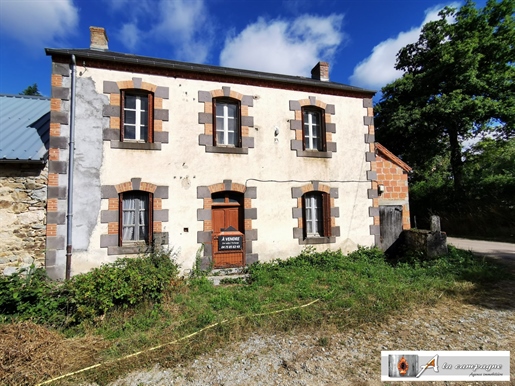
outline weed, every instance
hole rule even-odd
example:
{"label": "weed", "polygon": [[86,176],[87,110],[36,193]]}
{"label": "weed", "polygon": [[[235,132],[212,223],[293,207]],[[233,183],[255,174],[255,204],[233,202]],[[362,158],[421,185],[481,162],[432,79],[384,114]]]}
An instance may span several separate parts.
{"label": "weed", "polygon": [[[88,377],[100,384],[105,384],[136,366],[157,361],[164,365],[194,356],[213,348],[224,341],[245,338],[251,330],[270,331],[290,331],[296,328],[310,328],[330,325],[335,328],[348,328],[365,323],[376,323],[385,320],[389,315],[425,304],[435,304],[443,294],[459,294],[477,284],[493,282],[503,273],[495,266],[466,252],[450,248],[448,255],[426,261],[418,259],[416,254],[392,265],[380,250],[361,247],[346,256],[340,251],[316,252],[308,248],[290,259],[254,264],[247,269],[248,282],[235,286],[214,286],[201,271],[194,269],[195,274],[185,280],[178,279],[176,263],[165,253],[146,255],[136,259],[124,259],[75,278],[65,285],[57,286],[42,279],[16,277],[0,281],[0,304],[5,315],[6,305],[17,312],[9,315],[13,319],[36,315],[43,299],[49,297],[56,302],[50,312],[66,317],[66,310],[59,308],[73,301],[71,311],[76,323],[81,322],[82,330],[76,326],[67,327],[67,336],[73,336],[88,331],[101,335],[114,342],[104,353],[105,359],[117,358],[189,335],[216,322],[225,322],[192,338],[185,345],[169,345],[148,355],[125,361],[112,368],[87,373]],[[327,335],[318,339],[318,345],[324,347],[332,343]],[[308,307],[297,307],[318,299],[316,303]],[[59,295],[68,301],[61,305]],[[18,301],[19,297],[26,299],[24,303]],[[97,319],[100,315],[105,315],[101,321]],[[41,290],[43,295],[34,295]],[[199,263],[201,251],[197,253]],[[19,293],[15,299],[13,292]]]}

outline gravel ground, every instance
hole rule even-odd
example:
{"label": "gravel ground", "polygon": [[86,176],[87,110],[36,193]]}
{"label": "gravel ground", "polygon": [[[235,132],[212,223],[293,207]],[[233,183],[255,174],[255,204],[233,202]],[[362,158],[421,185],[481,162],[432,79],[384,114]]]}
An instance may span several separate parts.
{"label": "gravel ground", "polygon": [[[489,289],[484,295],[457,300],[443,299],[434,307],[422,307],[394,317],[382,324],[371,324],[344,331],[340,331],[322,328],[318,330],[267,335],[252,334],[247,340],[235,343],[201,356],[192,362],[165,369],[158,366],[149,371],[132,373],[110,385],[185,385],[218,385],[380,385],[380,351],[385,350],[509,350],[515,347],[515,304],[513,282],[502,282]],[[512,381],[498,384],[515,384],[515,356],[511,355],[510,368]],[[466,385],[476,385],[480,382],[452,382],[439,384]],[[413,382],[417,385],[436,384],[427,382]],[[409,382],[397,383],[404,386]]]}

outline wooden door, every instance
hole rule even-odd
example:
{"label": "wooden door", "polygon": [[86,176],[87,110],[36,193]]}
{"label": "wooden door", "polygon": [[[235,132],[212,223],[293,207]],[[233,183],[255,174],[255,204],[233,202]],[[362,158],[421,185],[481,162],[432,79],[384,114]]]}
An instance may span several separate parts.
{"label": "wooden door", "polygon": [[231,228],[243,234],[243,209],[240,198],[229,192],[225,194],[223,192],[216,195],[217,200],[213,202],[212,211],[212,221],[213,233],[212,244],[213,262],[214,268],[218,268],[241,267],[245,265],[245,243],[243,239],[243,250],[219,251],[218,244],[218,239],[221,233],[225,229]]}
{"label": "wooden door", "polygon": [[387,251],[399,238],[402,232],[402,206],[398,205],[379,206],[380,216],[380,246],[383,251]]}
{"label": "wooden door", "polygon": [[239,230],[239,207],[213,207],[212,212],[212,224],[214,233],[220,233],[222,229],[232,227],[237,230]]}

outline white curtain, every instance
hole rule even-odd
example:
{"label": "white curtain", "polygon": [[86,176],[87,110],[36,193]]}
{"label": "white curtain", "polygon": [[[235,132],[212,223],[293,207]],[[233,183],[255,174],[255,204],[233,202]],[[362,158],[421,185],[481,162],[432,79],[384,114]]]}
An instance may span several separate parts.
{"label": "white curtain", "polygon": [[136,197],[123,197],[123,216],[122,221],[123,219],[122,238],[124,240],[134,240],[134,236],[136,215]]}

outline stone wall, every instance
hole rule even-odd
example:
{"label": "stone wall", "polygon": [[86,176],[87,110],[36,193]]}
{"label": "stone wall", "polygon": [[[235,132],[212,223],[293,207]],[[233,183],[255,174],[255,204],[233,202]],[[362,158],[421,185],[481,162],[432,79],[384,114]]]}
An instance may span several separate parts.
{"label": "stone wall", "polygon": [[0,273],[8,275],[20,268],[30,266],[33,262],[37,266],[43,266],[44,262],[46,222],[45,212],[47,193],[47,186],[48,170],[46,165],[40,164],[1,163],[0,168]]}

